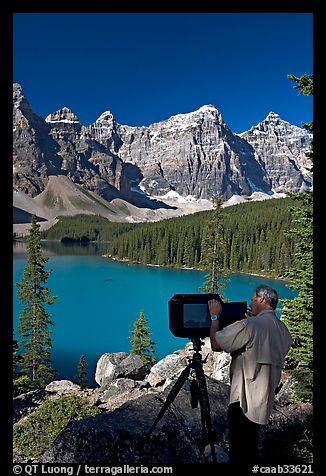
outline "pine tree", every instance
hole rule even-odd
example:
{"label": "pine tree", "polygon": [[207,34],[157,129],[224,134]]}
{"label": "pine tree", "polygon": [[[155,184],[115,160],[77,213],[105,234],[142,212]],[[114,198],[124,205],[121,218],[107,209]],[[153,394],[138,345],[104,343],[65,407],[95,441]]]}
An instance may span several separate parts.
{"label": "pine tree", "polygon": [[15,397],[23,393],[25,393],[33,389],[32,383],[28,376],[21,371],[21,365],[22,361],[21,357],[18,352],[19,348],[17,340],[13,340],[13,396]]}
{"label": "pine tree", "polygon": [[154,347],[155,343],[150,339],[151,333],[149,329],[148,322],[144,316],[144,312],[140,310],[140,314],[133,324],[134,328],[131,332],[132,336],[128,338],[132,346],[131,353],[134,353],[140,356],[143,362],[146,366],[148,368],[155,364],[156,360]]}
{"label": "pine tree", "polygon": [[80,386],[82,388],[86,388],[87,384],[87,370],[88,364],[87,364],[85,355],[81,355],[79,360],[78,367],[77,366],[78,372],[76,378],[77,378],[77,382]]}
{"label": "pine tree", "polygon": [[44,305],[52,305],[55,301],[57,297],[51,296],[51,291],[45,286],[51,271],[46,271],[45,265],[49,259],[42,256],[41,249],[39,225],[37,224],[35,215],[33,215],[30,231],[28,236],[27,251],[27,264],[24,270],[22,279],[17,285],[18,289],[17,293],[20,304],[24,304],[19,319],[18,331],[20,338],[19,344],[22,370],[27,374],[35,386],[44,386],[54,378],[55,372],[51,365],[50,350],[52,346],[50,335],[52,331],[48,328],[52,323],[48,312]]}
{"label": "pine tree", "polygon": [[[291,287],[298,291],[298,295],[292,300],[283,300],[282,318],[289,328],[293,339],[293,345],[289,352],[286,364],[287,368],[297,380],[296,393],[303,400],[310,400],[312,396],[313,364],[313,192],[308,190],[302,193],[293,193],[287,194],[297,202],[298,206],[289,208],[293,218],[293,224],[286,234],[294,239],[294,260],[286,276],[291,281]],[[299,78],[289,74],[289,79],[295,80],[298,84],[294,87],[299,90],[302,95],[313,95],[313,77],[305,75]],[[311,132],[313,128],[312,123],[302,124]],[[313,160],[312,147],[307,157]]]}
{"label": "pine tree", "polygon": [[294,263],[286,274],[291,283],[290,287],[298,291],[298,295],[292,300],[286,299],[282,300],[283,307],[282,312],[282,318],[289,328],[293,340],[293,344],[288,355],[287,362],[287,368],[296,378],[298,382],[297,387],[297,394],[303,400],[312,398],[313,343],[313,211],[312,192],[308,191],[299,195],[290,194],[302,204],[297,207],[292,207],[293,219],[294,223],[291,229],[286,233],[295,239],[294,250]]}
{"label": "pine tree", "polygon": [[203,285],[199,289],[207,293],[218,293],[222,299],[223,297],[223,291],[226,286],[226,281],[228,280],[228,276],[223,268],[224,260],[224,256],[226,252],[226,244],[223,235],[223,226],[221,212],[222,201],[220,197],[217,196],[211,218],[207,222],[204,227],[202,246],[202,264],[205,270],[209,270],[209,273],[205,275]]}

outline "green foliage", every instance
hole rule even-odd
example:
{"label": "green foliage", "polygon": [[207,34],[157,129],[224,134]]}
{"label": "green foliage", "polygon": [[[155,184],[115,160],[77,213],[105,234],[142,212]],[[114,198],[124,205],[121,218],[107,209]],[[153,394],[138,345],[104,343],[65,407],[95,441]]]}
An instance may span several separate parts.
{"label": "green foliage", "polygon": [[203,268],[209,270],[209,273],[205,276],[205,280],[202,287],[199,288],[206,293],[216,293],[220,295],[220,297],[225,299],[223,295],[223,290],[226,286],[228,278],[227,274],[224,272],[224,268],[226,249],[225,235],[223,233],[223,226],[222,201],[220,197],[217,197],[215,203],[214,209],[212,213],[204,226],[202,242],[202,257],[201,264]]}
{"label": "green foliage", "polygon": [[293,88],[299,90],[299,95],[301,94],[307,96],[313,95],[313,75],[307,75],[305,74],[300,77],[297,77],[290,73],[287,77],[297,83]]}
{"label": "green foliage", "polygon": [[64,396],[54,400],[48,400],[43,405],[38,408],[21,423],[14,425],[13,436],[14,445],[22,455],[28,458],[33,458],[37,457],[43,453],[71,420],[80,420],[89,416],[94,416],[101,413],[100,409],[89,404],[85,398],[75,396]]}
{"label": "green foliage", "polygon": [[29,377],[25,374],[22,374],[19,376],[14,377],[13,382],[13,397],[16,397],[24,393],[26,393],[30,391],[35,389],[35,386]]}
{"label": "green foliage", "polygon": [[77,215],[72,217],[66,216],[58,217],[58,222],[49,229],[41,233],[41,238],[51,240],[58,240],[69,239],[79,241],[83,239],[89,241],[109,241],[120,234],[135,228],[135,224],[110,222],[105,218],[98,215]]}
{"label": "green foliage", "polygon": [[[288,78],[298,83],[293,88],[299,90],[299,95],[309,96],[313,94],[313,75],[302,75],[301,77],[297,77],[289,73]],[[302,121],[302,126],[310,132],[313,133],[313,123],[312,121],[308,123]],[[313,162],[313,142],[311,142],[310,151],[306,154],[309,159]],[[312,167],[311,170],[312,172]]]}
{"label": "green foliage", "polygon": [[22,362],[22,358],[18,352],[19,348],[17,340],[13,340],[13,346],[12,344],[13,350],[13,397],[17,396],[30,391],[34,389],[33,383],[28,376],[20,369]]}
{"label": "green foliage", "polygon": [[[293,256],[294,258],[286,275],[291,283],[291,287],[298,291],[298,295],[292,300],[283,300],[283,308],[281,316],[291,332],[293,343],[286,360],[286,366],[290,373],[296,378],[297,382],[294,388],[296,397],[302,400],[312,400],[313,382],[313,194],[311,190],[303,193],[292,193],[288,195],[296,202],[296,207],[291,207],[290,212],[293,218],[292,225],[285,234],[293,240],[294,244]],[[313,77],[305,75],[298,78],[289,74],[289,78],[297,82],[295,88],[305,95],[313,95]],[[311,150],[308,156],[313,159]]]}
{"label": "green foliage", "polygon": [[17,293],[20,303],[24,305],[19,318],[18,332],[21,338],[19,343],[21,364],[23,373],[29,376],[32,382],[40,386],[44,386],[53,378],[55,374],[51,367],[50,351],[52,344],[50,336],[51,332],[48,326],[53,325],[50,319],[50,316],[45,306],[53,304],[57,298],[51,295],[51,291],[46,287],[46,283],[49,276],[50,272],[45,270],[45,264],[49,259],[42,257],[39,230],[39,226],[36,222],[36,217],[33,216],[27,247],[28,252],[27,257],[27,264],[24,270],[22,279],[17,285],[18,289]]}
{"label": "green foliage", "polygon": [[[256,273],[270,275],[274,277],[282,277],[290,266],[293,246],[293,239],[282,232],[290,227],[291,218],[288,207],[292,204],[291,198],[285,198],[245,203],[223,208],[223,226],[221,230],[221,243],[225,243],[225,248],[221,247],[217,254],[218,263],[223,264],[223,271]],[[108,254],[118,259],[128,259],[134,262],[172,267],[186,267],[200,269],[208,269],[206,259],[204,225],[214,219],[214,210],[165,220],[153,223],[139,224],[133,229],[114,238],[108,246]]]}
{"label": "green foliage", "polygon": [[76,378],[77,378],[77,382],[81,387],[82,388],[86,388],[87,384],[87,372],[86,370],[88,366],[85,355],[81,355],[79,360],[78,367],[77,366],[78,372]]}
{"label": "green foliage", "polygon": [[143,311],[140,311],[140,315],[135,321],[133,325],[134,329],[130,331],[133,336],[128,338],[132,346],[131,353],[134,353],[140,356],[143,362],[146,366],[148,368],[155,364],[156,361],[154,348],[155,342],[152,341],[150,337],[152,333],[150,332],[147,319],[146,321]]}
{"label": "green foliage", "polygon": [[282,319],[288,327],[292,336],[293,344],[286,359],[286,367],[296,379],[297,383],[294,388],[297,397],[303,400],[312,400],[312,385],[313,381],[312,377],[313,367],[313,196],[312,192],[308,191],[300,194],[291,194],[292,198],[299,202],[299,206],[290,208],[294,218],[292,228],[287,231],[287,234],[292,236],[294,240],[294,260],[292,265],[287,274],[287,278],[291,281],[291,287],[298,291],[298,295],[292,300],[286,299],[282,300],[283,307],[281,315]]}
{"label": "green foliage", "polygon": [[20,376],[20,371],[18,370],[22,362],[21,356],[19,355],[18,350],[19,348],[17,340],[13,340],[13,346],[12,344],[13,352],[13,375],[14,379]]}

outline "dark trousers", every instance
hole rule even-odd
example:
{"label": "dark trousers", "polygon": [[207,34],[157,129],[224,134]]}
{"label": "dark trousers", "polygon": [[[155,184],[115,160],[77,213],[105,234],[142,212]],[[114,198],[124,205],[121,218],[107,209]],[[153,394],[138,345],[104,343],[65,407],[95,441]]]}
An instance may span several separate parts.
{"label": "dark trousers", "polygon": [[258,458],[258,432],[261,425],[253,422],[244,415],[238,401],[229,405],[228,412],[229,436],[229,463],[250,464],[257,464]]}

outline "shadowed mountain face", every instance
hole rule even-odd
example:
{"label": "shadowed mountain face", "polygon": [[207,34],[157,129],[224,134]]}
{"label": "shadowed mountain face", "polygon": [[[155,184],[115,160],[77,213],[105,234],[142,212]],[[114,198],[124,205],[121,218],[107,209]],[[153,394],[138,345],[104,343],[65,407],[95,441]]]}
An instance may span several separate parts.
{"label": "shadowed mountain face", "polygon": [[274,113],[270,113],[265,120],[240,135],[233,134],[229,127],[225,124],[219,111],[212,105],[203,106],[195,112],[173,116],[166,120],[146,127],[133,127],[118,124],[110,111],[105,112],[90,126],[82,125],[74,113],[65,107],[49,115],[45,120],[33,113],[19,84],[14,84],[13,91],[14,108],[13,139],[13,190],[23,192],[34,198],[45,190],[51,176],[63,176],[86,191],[95,194],[107,202],[117,199],[123,200],[136,207],[152,209],[172,208],[165,203],[164,195],[173,193],[184,198],[190,196],[193,200],[204,199],[212,202],[217,195],[226,201],[235,195],[248,200],[256,191],[269,195],[291,191],[300,191],[312,186],[312,177],[309,171],[309,162],[305,156],[312,138],[308,131],[289,124]]}

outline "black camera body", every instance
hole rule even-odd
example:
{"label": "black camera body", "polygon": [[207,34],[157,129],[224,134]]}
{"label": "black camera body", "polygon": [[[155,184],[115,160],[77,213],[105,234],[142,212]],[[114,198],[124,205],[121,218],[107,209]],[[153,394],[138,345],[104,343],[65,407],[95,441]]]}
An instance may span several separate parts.
{"label": "black camera body", "polygon": [[170,300],[168,304],[169,308],[169,328],[173,335],[177,337],[185,337],[190,339],[198,337],[209,337],[211,323],[210,314],[208,308],[208,301],[214,299],[219,301],[222,305],[222,309],[219,321],[221,329],[234,322],[246,318],[247,306],[247,302],[228,302],[224,303],[218,294],[175,294]]}

